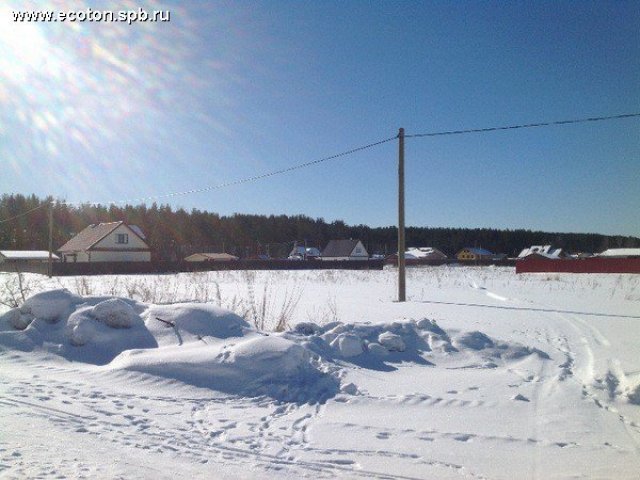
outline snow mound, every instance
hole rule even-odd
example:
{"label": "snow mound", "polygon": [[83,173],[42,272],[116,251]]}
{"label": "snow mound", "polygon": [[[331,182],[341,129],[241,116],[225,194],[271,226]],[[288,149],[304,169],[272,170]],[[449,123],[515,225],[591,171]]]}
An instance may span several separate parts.
{"label": "snow mound", "polygon": [[[509,343],[496,340],[481,332],[476,331],[461,333],[454,337],[453,344],[459,351],[471,351],[479,353],[487,360],[494,359],[512,360],[535,354],[544,359],[550,358],[545,352],[516,343]],[[496,365],[491,362],[485,365],[494,368]]]}
{"label": "snow mound", "polygon": [[19,311],[24,314],[30,314],[37,318],[39,318],[51,323],[54,323],[68,316],[74,306],[82,301],[81,297],[77,296],[66,289],[59,289],[39,293],[27,299]]}
{"label": "snow mound", "polygon": [[220,339],[226,339],[232,337],[240,337],[252,329],[246,321],[234,313],[212,305],[206,304],[184,303],[186,304],[175,304],[150,307],[145,314],[145,323],[150,332],[158,339],[160,345],[172,345],[200,341],[208,337]]}
{"label": "snow mound", "polygon": [[393,354],[389,359],[402,360],[412,359],[424,364],[424,360],[415,356],[434,350],[445,352],[453,349],[448,336],[434,321],[425,319],[417,321],[410,319],[404,319],[386,323],[377,324],[363,323],[349,323],[333,322],[322,327],[305,323],[302,328],[297,327],[291,332],[292,336],[307,336],[307,345],[314,351],[322,356],[334,356],[340,358],[358,358],[363,359],[368,355],[381,358]]}
{"label": "snow mound", "polygon": [[199,344],[169,347],[153,350],[141,350],[124,352],[110,364],[109,368],[140,372],[177,380],[201,387],[244,396],[266,396],[282,401],[305,403],[323,402],[339,392],[339,381],[327,372],[323,365],[311,356],[309,351],[297,343],[279,336],[265,336],[254,333],[251,337],[239,339],[238,343],[231,343],[216,347]]}
{"label": "snow mound", "polygon": [[550,358],[546,353],[519,344],[498,341],[479,331],[465,332],[459,333],[453,338],[432,319],[423,318],[419,320],[403,319],[385,323],[374,324],[368,323],[349,323],[333,322],[322,327],[315,324],[305,323],[287,334],[293,339],[304,337],[303,344],[324,359],[343,359],[367,368],[392,370],[388,363],[413,362],[433,366],[433,361],[454,356],[464,361],[471,359],[474,365],[479,365],[483,368],[495,368],[497,359],[507,360],[516,359],[535,354],[544,359]]}
{"label": "snow mound", "polygon": [[141,319],[136,313],[132,306],[122,300],[117,298],[113,298],[99,303],[93,307],[91,313],[94,318],[113,328],[131,328],[135,322],[139,322]]}
{"label": "snow mound", "polygon": [[56,323],[70,314],[74,306],[82,301],[81,297],[73,294],[68,289],[59,289],[39,293],[27,299],[23,305],[19,308],[15,308],[10,310],[0,317],[0,323],[4,325],[10,325],[13,329],[24,330],[37,318],[41,319],[49,323]]}
{"label": "snow mound", "polygon": [[350,357],[354,357],[363,353],[363,340],[359,336],[345,333],[340,333],[331,343],[332,347],[339,351],[342,356],[346,358]]}
{"label": "snow mound", "polygon": [[640,385],[638,385],[634,387],[636,388],[630,388],[626,395],[627,397],[628,402],[635,405],[640,405]]}
{"label": "snow mound", "polygon": [[473,350],[482,350],[488,348],[494,347],[494,343],[492,339],[482,332],[476,331],[464,333],[458,336],[454,339],[454,343],[457,347],[462,349],[467,348]]}
{"label": "snow mound", "polygon": [[101,302],[94,306],[83,305],[70,315],[67,321],[65,332],[68,343],[62,343],[59,353],[70,359],[100,365],[108,363],[118,355],[124,351],[132,349],[153,348],[158,346],[156,340],[146,328],[142,320],[130,305],[119,299],[112,299]]}
{"label": "snow mound", "polygon": [[30,313],[23,313],[17,308],[13,308],[4,314],[0,316],[0,324],[2,324],[3,330],[5,330],[5,326],[9,326],[14,329],[19,330],[23,330],[27,328],[34,318]]}
{"label": "snow mound", "polygon": [[389,351],[394,351],[401,352],[405,351],[406,347],[405,343],[401,336],[387,331],[380,334],[378,338],[379,344],[384,347]]}

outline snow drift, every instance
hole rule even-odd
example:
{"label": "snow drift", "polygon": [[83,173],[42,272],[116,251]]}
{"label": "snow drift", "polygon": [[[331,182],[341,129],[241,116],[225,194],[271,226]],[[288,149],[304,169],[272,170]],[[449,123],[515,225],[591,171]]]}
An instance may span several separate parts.
{"label": "snow drift", "polygon": [[71,360],[102,366],[107,369],[133,371],[177,380],[188,384],[242,396],[266,396],[282,401],[303,403],[323,402],[341,392],[354,395],[359,393],[357,385],[340,385],[340,370],[346,361],[365,368],[387,371],[396,369],[395,364],[410,362],[432,366],[453,355],[492,368],[498,360],[506,361],[534,354],[544,359],[549,357],[542,352],[521,345],[498,341],[480,332],[457,332],[453,337],[430,319],[403,319],[386,323],[351,323],[333,322],[322,326],[310,322],[298,324],[292,331],[277,334],[258,331],[234,313],[209,304],[183,303],[168,305],[148,305],[122,298],[98,297],[79,297],[66,290],[54,290],[33,296],[19,309],[11,310],[0,317],[0,347],[25,351],[44,350]]}

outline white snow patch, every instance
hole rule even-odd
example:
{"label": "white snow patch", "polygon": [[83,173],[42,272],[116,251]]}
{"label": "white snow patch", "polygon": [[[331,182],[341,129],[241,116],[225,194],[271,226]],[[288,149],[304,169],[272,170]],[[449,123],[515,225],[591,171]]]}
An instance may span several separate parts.
{"label": "white snow patch", "polygon": [[354,357],[363,353],[363,346],[362,339],[358,336],[346,333],[341,333],[331,342],[331,346],[339,351],[340,355],[346,358]]}
{"label": "white snow patch", "polygon": [[406,347],[405,343],[400,335],[395,334],[387,331],[382,333],[378,336],[378,340],[379,344],[386,348],[387,350],[392,351],[401,352],[405,351]]}

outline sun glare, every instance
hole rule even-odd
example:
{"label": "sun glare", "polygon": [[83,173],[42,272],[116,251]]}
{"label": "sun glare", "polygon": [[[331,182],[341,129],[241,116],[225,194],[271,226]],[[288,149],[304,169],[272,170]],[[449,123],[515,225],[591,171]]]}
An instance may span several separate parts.
{"label": "sun glare", "polygon": [[34,23],[27,23],[13,22],[12,11],[4,7],[0,7],[0,71],[14,81],[25,81],[32,71],[42,66],[42,63],[48,60],[48,43],[38,25]]}

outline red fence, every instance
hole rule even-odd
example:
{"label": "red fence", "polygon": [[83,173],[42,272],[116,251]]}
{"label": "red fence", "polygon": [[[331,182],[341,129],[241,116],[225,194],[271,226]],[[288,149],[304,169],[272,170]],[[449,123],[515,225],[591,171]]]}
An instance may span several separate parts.
{"label": "red fence", "polygon": [[575,273],[640,273],[640,258],[611,258],[595,257],[580,259],[550,259],[537,257],[517,261],[516,266],[516,273],[556,272]]}

